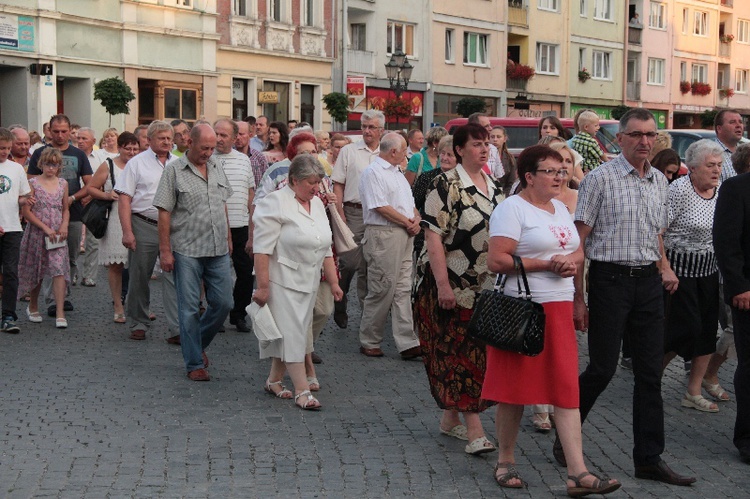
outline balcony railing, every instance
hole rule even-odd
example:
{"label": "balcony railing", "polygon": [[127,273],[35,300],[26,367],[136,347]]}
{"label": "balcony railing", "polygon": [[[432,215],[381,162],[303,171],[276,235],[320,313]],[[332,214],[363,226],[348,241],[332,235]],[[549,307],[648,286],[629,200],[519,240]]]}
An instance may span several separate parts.
{"label": "balcony railing", "polygon": [[628,26],[628,41],[630,44],[641,45],[641,41],[642,27],[638,26]]}
{"label": "balcony railing", "polygon": [[370,75],[374,73],[374,53],[369,51],[353,50],[349,49],[347,52],[348,60],[348,72],[352,74],[366,74]]}
{"label": "balcony railing", "polygon": [[719,43],[719,56],[722,57],[731,57],[731,44],[729,43],[725,43],[721,42],[723,43]]}
{"label": "balcony railing", "polygon": [[631,101],[639,101],[641,92],[640,93],[641,86],[640,82],[627,82],[626,93],[627,99]]}
{"label": "balcony railing", "polygon": [[518,26],[524,27],[528,27],[528,9],[525,7],[520,7],[509,5],[508,14],[508,24]]}

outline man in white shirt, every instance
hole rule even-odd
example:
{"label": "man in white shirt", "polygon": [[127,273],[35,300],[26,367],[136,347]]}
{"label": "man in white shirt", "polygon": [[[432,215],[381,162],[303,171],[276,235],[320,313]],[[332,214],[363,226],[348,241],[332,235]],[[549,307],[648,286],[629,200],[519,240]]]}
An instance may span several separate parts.
{"label": "man in white shirt", "polygon": [[411,298],[413,237],[420,232],[420,216],[415,206],[410,186],[398,167],[405,158],[407,143],[399,134],[392,132],[385,135],[380,142],[380,153],[362,174],[359,184],[365,230],[363,240],[363,255],[367,265],[368,292],[364,301],[360,326],[360,353],[370,357],[382,357],[383,353],[380,347],[383,337],[385,324],[389,311],[391,314],[393,335],[398,349],[404,361],[422,355],[418,339],[413,330]]}
{"label": "man in white shirt", "polygon": [[[170,124],[163,121],[154,121],[149,126],[147,132],[150,148],[132,158],[127,164],[114,190],[119,194],[118,211],[123,231],[122,243],[129,251],[128,265],[129,273],[129,285],[126,303],[126,314],[130,324],[130,338],[134,340],[146,340],[146,332],[150,327],[149,313],[150,297],[149,283],[159,250],[159,242],[157,224],[158,212],[152,203],[165,165],[174,158],[171,153],[172,147],[173,130]],[[179,326],[177,312],[177,301],[173,273],[163,271],[161,280],[163,301],[168,327],[172,335],[167,341],[179,345]]]}
{"label": "man in white shirt", "polygon": [[339,283],[344,293],[344,299],[335,303],[334,320],[341,329],[346,328],[348,324],[347,305],[347,294],[355,273],[359,272],[357,288],[358,296],[361,306],[367,293],[367,268],[362,256],[361,241],[365,229],[362,216],[362,205],[360,200],[359,183],[361,174],[379,154],[379,144],[385,121],[385,115],[379,110],[368,110],[362,113],[361,124],[363,139],[342,148],[335,163],[331,179],[334,183],[333,189],[337,199],[337,210],[354,235],[355,242],[359,245],[358,249],[339,255],[339,261],[341,278]]}
{"label": "man in white shirt", "polygon": [[226,203],[233,250],[230,255],[236,276],[233,291],[234,305],[229,315],[230,324],[235,325],[238,332],[250,332],[246,319],[246,307],[251,303],[253,288],[253,258],[244,250],[251,235],[249,231],[249,214],[253,201],[255,186],[254,177],[250,161],[247,155],[233,148],[239,131],[238,123],[228,119],[218,119],[213,126],[217,139],[213,158],[223,169],[233,192]]}

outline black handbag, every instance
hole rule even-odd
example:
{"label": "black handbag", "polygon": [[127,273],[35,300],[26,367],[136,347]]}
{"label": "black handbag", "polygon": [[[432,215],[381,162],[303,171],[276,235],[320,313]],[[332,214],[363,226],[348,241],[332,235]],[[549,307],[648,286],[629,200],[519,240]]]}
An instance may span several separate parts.
{"label": "black handbag", "polygon": [[[81,219],[84,225],[89,229],[96,239],[100,239],[105,235],[113,203],[112,201],[101,200],[97,199],[92,199],[83,209]],[[107,161],[110,168],[110,175],[113,189],[115,184],[114,175],[114,165],[112,160],[108,157]]]}
{"label": "black handbag", "polygon": [[[508,296],[503,293],[508,275],[498,276],[493,290],[483,290],[477,300],[471,320],[468,327],[468,333],[473,339],[496,348],[529,356],[535,356],[541,353],[544,347],[545,313],[542,305],[533,301],[524,268],[520,257],[513,255],[514,264],[517,274],[518,297]],[[521,279],[522,277],[525,290],[521,290]]]}

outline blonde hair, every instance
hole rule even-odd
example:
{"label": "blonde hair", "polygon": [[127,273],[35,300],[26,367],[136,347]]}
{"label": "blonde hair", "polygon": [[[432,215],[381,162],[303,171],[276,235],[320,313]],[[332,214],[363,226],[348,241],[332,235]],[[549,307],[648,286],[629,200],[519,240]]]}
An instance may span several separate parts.
{"label": "blonde hair", "polygon": [[599,122],[599,116],[592,111],[583,111],[579,116],[577,121],[579,129],[581,129],[585,126],[590,124],[594,124]]}
{"label": "blonde hair", "polygon": [[55,161],[59,166],[56,174],[59,178],[63,167],[63,157],[62,153],[59,149],[49,146],[43,149],[39,157],[37,164],[39,169],[43,171],[44,165]]}
{"label": "blonde hair", "polygon": [[572,148],[568,145],[566,141],[556,141],[548,144],[549,147],[558,152],[562,150],[566,150],[570,155],[573,161],[575,167],[580,165],[581,161],[576,162],[576,155]]}

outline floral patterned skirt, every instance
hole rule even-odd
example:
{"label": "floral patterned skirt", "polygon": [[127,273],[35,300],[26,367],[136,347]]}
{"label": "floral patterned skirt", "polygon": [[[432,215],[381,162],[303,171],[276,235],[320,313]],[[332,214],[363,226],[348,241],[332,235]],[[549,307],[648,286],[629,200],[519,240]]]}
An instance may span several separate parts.
{"label": "floral patterned skirt", "polygon": [[471,310],[458,307],[452,310],[441,309],[438,304],[437,284],[429,268],[419,286],[415,291],[413,310],[414,320],[418,330],[423,357],[432,395],[441,409],[456,410],[462,412],[482,412],[496,403],[481,399],[481,395],[486,363],[485,347],[476,343],[467,336],[467,328],[471,315]]}

